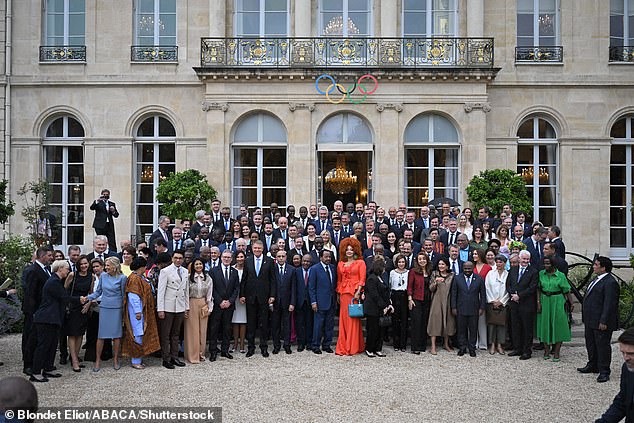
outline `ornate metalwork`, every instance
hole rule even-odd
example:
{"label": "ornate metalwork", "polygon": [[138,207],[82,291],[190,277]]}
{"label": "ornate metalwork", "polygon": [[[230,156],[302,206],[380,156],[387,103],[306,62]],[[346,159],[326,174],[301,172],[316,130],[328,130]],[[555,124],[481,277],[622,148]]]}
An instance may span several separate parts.
{"label": "ornate metalwork", "polygon": [[515,52],[515,59],[516,63],[527,62],[550,62],[559,63],[563,62],[563,46],[538,46],[536,47],[516,47]]}
{"label": "ornate metalwork", "polygon": [[178,46],[131,46],[131,62],[178,62]]}
{"label": "ornate metalwork", "polygon": [[201,68],[263,67],[282,68],[428,68],[443,67],[468,68],[492,68],[494,59],[494,44],[492,38],[348,38],[321,37],[317,38],[201,38]]}
{"label": "ornate metalwork", "polygon": [[40,46],[40,56],[39,58],[40,62],[86,62],[86,46],[78,46]]}
{"label": "ornate metalwork", "polygon": [[619,46],[621,47],[609,47],[609,62],[621,62],[634,63],[634,47],[630,46],[630,47]]}

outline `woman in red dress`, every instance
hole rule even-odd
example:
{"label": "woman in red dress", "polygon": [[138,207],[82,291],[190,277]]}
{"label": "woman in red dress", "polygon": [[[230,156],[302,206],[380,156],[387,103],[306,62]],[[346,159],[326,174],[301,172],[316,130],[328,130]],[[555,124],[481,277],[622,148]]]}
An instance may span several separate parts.
{"label": "woman in red dress", "polygon": [[365,284],[366,274],[366,267],[362,255],[360,242],[354,238],[345,238],[340,243],[340,261],[337,268],[337,291],[340,308],[338,341],[336,347],[336,355],[354,355],[363,352],[365,348],[361,322],[361,318],[351,318],[348,313],[348,305],[352,302],[353,298],[359,300],[362,288]]}

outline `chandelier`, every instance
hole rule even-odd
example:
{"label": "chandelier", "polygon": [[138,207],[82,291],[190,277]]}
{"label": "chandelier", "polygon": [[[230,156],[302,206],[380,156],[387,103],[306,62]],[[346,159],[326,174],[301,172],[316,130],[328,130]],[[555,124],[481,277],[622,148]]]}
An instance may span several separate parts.
{"label": "chandelier", "polygon": [[[534,180],[534,169],[531,165],[531,167],[523,168],[519,175],[523,178],[526,184],[532,184]],[[538,177],[540,184],[546,184],[549,180],[549,174],[545,168],[540,167]]]}
{"label": "chandelier", "polygon": [[[154,167],[151,165],[144,165],[140,177],[142,183],[153,183],[154,181]],[[166,178],[160,171],[158,175],[159,181],[160,182],[161,182]]]}
{"label": "chandelier", "polygon": [[332,169],[326,174],[325,179],[326,187],[334,193],[341,195],[349,193],[356,184],[357,182],[357,176],[352,175],[352,171],[348,171],[346,168],[345,157],[342,153],[337,155],[336,167]]}
{"label": "chandelier", "polygon": [[[337,35],[342,37],[344,34],[343,16],[336,16],[329,21],[324,30],[324,35],[329,36]],[[352,20],[353,19],[347,18],[347,32],[348,36],[357,35],[360,33],[360,30]]]}
{"label": "chandelier", "polygon": [[[143,32],[152,33],[154,29],[155,19],[154,21],[154,16],[150,15],[144,15],[139,18],[138,25],[139,29]],[[159,32],[165,31],[165,24],[160,18],[158,21],[158,26]]]}

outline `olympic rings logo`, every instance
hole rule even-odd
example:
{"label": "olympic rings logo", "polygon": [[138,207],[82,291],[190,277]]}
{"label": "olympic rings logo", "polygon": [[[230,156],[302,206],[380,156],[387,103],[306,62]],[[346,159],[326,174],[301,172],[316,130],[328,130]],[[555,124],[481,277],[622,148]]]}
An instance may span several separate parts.
{"label": "olympic rings logo", "polygon": [[[318,93],[324,95],[331,104],[341,104],[347,97],[351,104],[358,104],[362,103],[366,100],[368,95],[375,93],[378,88],[378,82],[376,77],[370,74],[363,75],[355,82],[346,89],[343,85],[336,82],[333,76],[326,74],[322,74],[315,80],[315,88]],[[318,85],[322,79],[328,79],[331,83],[324,92]],[[368,80],[372,81],[374,85],[371,90],[367,90],[365,85],[363,83],[364,80]],[[331,98],[331,94],[335,92],[336,89],[342,97],[335,99]],[[358,99],[353,99],[352,95],[356,90],[361,94]]]}

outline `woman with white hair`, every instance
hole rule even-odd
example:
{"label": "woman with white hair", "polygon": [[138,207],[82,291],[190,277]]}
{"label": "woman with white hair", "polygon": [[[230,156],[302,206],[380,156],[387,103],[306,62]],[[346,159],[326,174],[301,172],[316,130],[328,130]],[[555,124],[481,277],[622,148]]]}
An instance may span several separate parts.
{"label": "woman with white hair", "polygon": [[100,282],[94,292],[85,298],[92,300],[101,297],[99,320],[99,328],[97,344],[96,361],[92,372],[96,372],[100,371],[101,357],[105,339],[113,339],[113,368],[118,371],[121,366],[119,360],[119,355],[122,332],[123,301],[127,279],[122,273],[119,259],[116,257],[108,257],[105,261],[105,272],[100,275]]}

